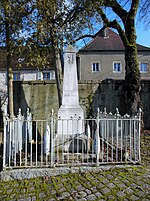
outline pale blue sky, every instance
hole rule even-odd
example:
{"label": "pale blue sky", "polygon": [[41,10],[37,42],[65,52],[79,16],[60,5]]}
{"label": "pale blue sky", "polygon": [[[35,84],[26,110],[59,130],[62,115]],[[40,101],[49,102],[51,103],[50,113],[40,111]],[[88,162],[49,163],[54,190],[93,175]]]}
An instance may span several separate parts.
{"label": "pale blue sky", "polygon": [[143,26],[141,22],[140,24],[138,24],[136,28],[137,38],[137,43],[139,44],[150,48],[150,26],[148,30],[145,26],[144,24]]}

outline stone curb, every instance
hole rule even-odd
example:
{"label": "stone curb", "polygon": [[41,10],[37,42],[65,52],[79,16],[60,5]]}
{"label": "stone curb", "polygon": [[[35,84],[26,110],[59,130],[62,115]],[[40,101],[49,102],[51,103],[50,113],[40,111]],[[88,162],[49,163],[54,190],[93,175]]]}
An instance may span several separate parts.
{"label": "stone curb", "polygon": [[[104,171],[117,168],[126,168],[133,167],[133,165],[104,165],[103,166],[93,167],[89,166],[73,167],[64,167],[46,168],[28,168],[22,169],[4,170],[1,172],[0,173],[0,181],[4,181],[17,180],[27,179],[39,177],[45,177],[56,176],[64,174],[73,173],[93,172],[95,172]],[[142,165],[134,165],[134,167],[139,167]]]}

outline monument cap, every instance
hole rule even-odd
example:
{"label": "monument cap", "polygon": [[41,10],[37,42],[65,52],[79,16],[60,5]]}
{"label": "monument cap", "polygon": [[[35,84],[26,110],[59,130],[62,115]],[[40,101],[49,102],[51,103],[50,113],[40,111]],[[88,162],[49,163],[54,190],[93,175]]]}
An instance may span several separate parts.
{"label": "monument cap", "polygon": [[75,53],[75,50],[73,46],[71,45],[70,45],[65,49],[65,53]]}

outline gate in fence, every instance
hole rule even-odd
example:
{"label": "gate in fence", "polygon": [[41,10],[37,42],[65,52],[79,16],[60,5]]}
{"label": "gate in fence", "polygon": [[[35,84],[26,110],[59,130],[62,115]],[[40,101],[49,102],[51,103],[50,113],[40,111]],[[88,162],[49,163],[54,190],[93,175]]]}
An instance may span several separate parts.
{"label": "gate in fence", "polygon": [[[25,167],[44,167],[67,166],[79,166],[84,165],[97,166],[101,164],[118,163],[140,163],[140,137],[141,115],[141,111],[134,117],[130,117],[129,115],[121,116],[116,108],[116,114],[112,115],[111,113],[107,114],[106,109],[102,113],[98,110],[96,118],[88,119],[73,118],[67,119],[61,119],[56,117],[52,110],[52,114],[48,120],[33,120],[28,109],[27,112],[27,116],[25,117],[21,115],[21,110],[19,109],[18,116],[11,119],[10,120],[6,114],[4,117],[4,134],[3,165],[3,169]],[[83,133],[78,132],[78,127],[82,127]],[[59,132],[57,130],[59,124]],[[70,132],[72,127],[72,133]]]}

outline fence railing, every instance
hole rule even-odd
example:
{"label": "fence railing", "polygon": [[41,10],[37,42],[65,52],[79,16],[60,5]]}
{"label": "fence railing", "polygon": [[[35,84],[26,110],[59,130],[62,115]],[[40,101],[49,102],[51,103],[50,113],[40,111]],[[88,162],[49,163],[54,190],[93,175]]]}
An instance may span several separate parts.
{"label": "fence railing", "polygon": [[18,116],[11,119],[6,115],[4,117],[4,138],[3,161],[3,169],[9,168],[36,167],[44,167],[67,166],[96,165],[112,163],[140,163],[140,144],[141,110],[135,117],[131,117],[128,115],[121,117],[117,109],[115,115],[107,114],[105,109],[103,113],[98,110],[97,117],[92,119],[83,119],[72,117],[69,119],[60,119],[54,116],[54,111],[48,120],[33,120],[28,109],[26,118],[21,115],[21,110],[19,110]]}

